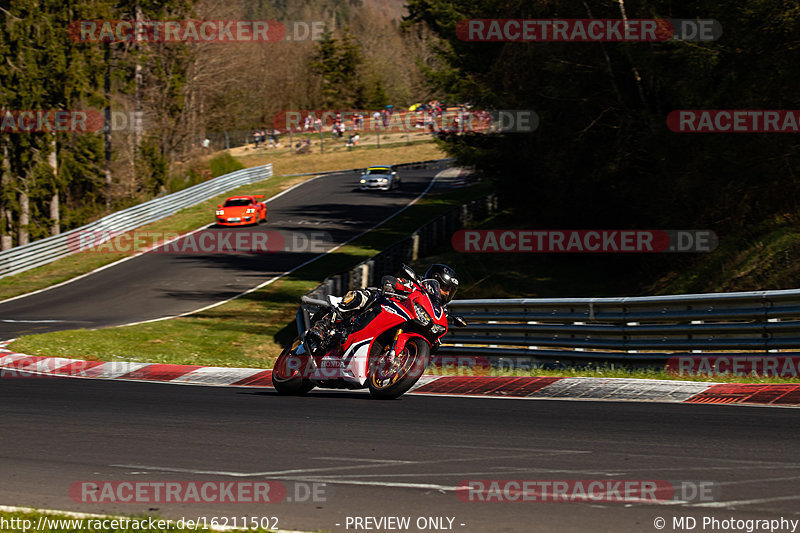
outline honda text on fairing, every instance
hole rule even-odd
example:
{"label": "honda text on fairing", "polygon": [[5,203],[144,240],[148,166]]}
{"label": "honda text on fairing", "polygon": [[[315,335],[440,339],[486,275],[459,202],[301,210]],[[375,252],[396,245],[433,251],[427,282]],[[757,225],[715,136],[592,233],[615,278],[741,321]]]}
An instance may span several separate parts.
{"label": "honda text on fairing", "polygon": [[215,214],[217,224],[227,226],[249,225],[267,221],[267,208],[265,203],[258,200],[264,198],[264,195],[247,195],[245,196],[236,196],[228,198],[225,203],[217,206]]}
{"label": "honda text on fairing", "polygon": [[[440,296],[440,284],[436,279],[420,279],[409,267],[402,265],[408,280],[375,290],[363,311],[349,320],[344,333],[329,347],[318,353],[309,344],[310,335],[306,331],[281,353],[273,367],[272,380],[277,391],[282,394],[303,394],[314,388],[361,389],[368,388],[373,398],[390,399],[401,396],[417,382],[427,366],[430,354],[440,345],[440,339],[448,331],[448,315]],[[335,316],[342,298],[329,296],[326,301],[303,298],[304,303],[322,307],[312,320],[312,324],[331,308]],[[460,317],[449,316],[455,325],[467,325]]]}

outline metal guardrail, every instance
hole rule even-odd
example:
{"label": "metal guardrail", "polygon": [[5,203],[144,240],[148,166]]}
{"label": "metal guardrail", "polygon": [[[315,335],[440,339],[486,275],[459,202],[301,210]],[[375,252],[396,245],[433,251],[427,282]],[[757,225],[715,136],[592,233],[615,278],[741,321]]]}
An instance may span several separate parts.
{"label": "metal guardrail", "polygon": [[[44,265],[71,254],[80,249],[81,235],[92,234],[92,245],[99,245],[114,236],[148,224],[169,216],[186,207],[190,207],[243,185],[255,183],[272,177],[272,163],[237,171],[188,188],[114,213],[91,223],[57,235],[38,240],[28,244],[0,252],[0,278],[19,273]],[[453,159],[438,159],[393,165],[397,168],[413,169],[447,167]],[[343,172],[358,172],[367,167],[360,168],[292,175],[325,175]]]}
{"label": "metal guardrail", "polygon": [[[620,363],[632,366],[664,365],[670,358],[683,356],[698,357],[719,355],[752,357],[780,351],[785,355],[800,355],[800,289],[768,291],[637,297],[457,300],[449,304],[450,311],[465,318],[470,326],[450,329],[437,353],[441,361],[460,365],[459,357],[486,362],[494,366],[517,368],[570,365],[577,363]],[[461,207],[421,227],[410,237],[349,270],[327,278],[306,297],[320,300],[329,295],[343,295],[347,290],[375,285],[380,275],[399,271],[400,265],[426,255],[455,231],[474,219],[485,217],[496,208],[496,198],[490,197]],[[318,306],[303,305],[298,311],[297,326],[301,332],[309,327],[311,314]]]}
{"label": "metal guardrail", "polygon": [[408,263],[433,252],[440,243],[447,240],[456,231],[464,227],[472,221],[483,219],[497,210],[497,195],[490,195],[482,199],[470,202],[454,209],[418,228],[411,236],[391,246],[382,252],[362,262],[348,270],[325,278],[321,284],[307,294],[310,298],[323,299],[328,295],[341,295],[352,289],[364,288],[377,285],[382,275],[399,271],[402,263]]}
{"label": "metal guardrail", "polygon": [[643,297],[601,298],[457,300],[448,305],[451,312],[465,317],[470,325],[465,328],[452,328],[445,337],[438,355],[451,356],[487,357],[492,363],[515,367],[567,362],[620,362],[635,365],[665,363],[669,358],[680,356],[745,355],[750,356],[800,348],[800,289],[768,291]]}
{"label": "metal guardrail", "polygon": [[80,236],[91,233],[94,237],[93,245],[101,244],[109,238],[159,220],[175,213],[180,210],[197,204],[241,186],[259,182],[272,177],[272,163],[237,171],[188,188],[114,213],[84,226],[5,251],[0,252],[0,278],[22,272],[49,263],[73,253],[80,247]]}

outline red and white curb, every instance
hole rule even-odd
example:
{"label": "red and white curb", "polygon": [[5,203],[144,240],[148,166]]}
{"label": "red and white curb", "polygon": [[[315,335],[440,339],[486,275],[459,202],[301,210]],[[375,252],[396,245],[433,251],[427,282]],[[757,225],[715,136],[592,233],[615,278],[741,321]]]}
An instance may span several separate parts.
{"label": "red and white curb", "polygon": [[800,407],[800,384],[748,384],[616,378],[553,377],[453,377],[447,376],[430,378],[426,376],[411,390],[417,394],[543,399],[603,400],[618,401],[697,403],[757,405]]}
{"label": "red and white curb", "polygon": [[[531,399],[559,399],[758,405],[790,407],[800,407],[800,384],[748,384],[615,378],[444,376],[424,375],[409,393],[424,395]],[[271,387],[271,370],[247,368],[233,368],[151,363],[90,361],[25,355],[13,352],[0,345],[0,378],[27,377],[64,377],[145,381],[200,385],[253,387]]]}

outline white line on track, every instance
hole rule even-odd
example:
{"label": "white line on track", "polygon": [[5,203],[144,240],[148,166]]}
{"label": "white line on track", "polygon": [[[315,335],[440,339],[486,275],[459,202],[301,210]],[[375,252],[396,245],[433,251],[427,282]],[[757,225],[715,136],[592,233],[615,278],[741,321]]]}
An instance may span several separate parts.
{"label": "white line on track", "polygon": [[458,490],[465,490],[466,488],[459,489],[455,486],[434,484],[418,483],[389,482],[385,481],[377,482],[350,480],[323,478],[303,478],[304,481],[344,485],[353,485],[368,486],[402,488],[422,489],[429,490],[435,490],[445,492],[455,492]]}
{"label": "white line on track", "polygon": [[473,449],[481,451],[486,450],[522,451],[525,452],[535,452],[551,454],[589,454],[594,452],[590,450],[556,450],[545,448],[524,448],[502,447],[489,447],[465,445],[450,445],[438,444],[434,447],[444,448],[465,449]]}
{"label": "white line on track", "polygon": [[[323,478],[334,480],[343,480],[361,478],[398,478],[431,477],[435,476],[446,477],[453,477],[457,476],[466,480],[470,476],[481,476],[518,475],[526,473],[535,473],[539,474],[552,472],[548,470],[526,468],[522,467],[518,468],[512,467],[499,467],[494,470],[471,472],[436,472],[414,473],[397,473],[375,474],[347,474],[332,476],[323,476]],[[273,479],[284,480],[301,481],[307,479],[303,476],[278,476]]]}
{"label": "white line on track", "polygon": [[[93,270],[48,287],[2,300],[0,304],[33,295],[52,289],[68,284],[106,269],[113,267],[159,248],[163,247],[175,241],[186,237],[215,225],[215,223],[211,223],[184,234],[179,235],[154,247],[144,249],[134,254],[100,267]],[[300,186],[315,180],[323,176],[315,176],[315,177],[295,185],[267,199],[264,203],[268,203],[274,200]]]}
{"label": "white line on track", "polygon": [[[281,476],[299,474],[368,469],[392,466],[392,463],[382,463],[303,468],[273,471],[249,472],[241,472],[218,470],[199,469],[165,466],[126,464],[111,464],[110,467],[135,469],[136,470],[183,473],[203,475],[215,475],[235,477]],[[556,468],[514,467],[512,468],[524,468],[526,472],[590,475],[599,475],[607,477],[620,476],[624,473],[599,470],[581,470]],[[406,464],[417,465],[464,463],[478,461],[486,461],[486,456],[448,459],[438,459],[422,461],[407,461]],[[493,456],[492,459],[518,459],[531,454],[515,454],[504,456]],[[450,475],[445,472],[440,475]]]}
{"label": "white line on track", "polygon": [[111,464],[110,467],[130,468],[142,470],[210,475],[216,475],[234,477],[253,477],[274,476],[290,474],[316,473],[321,472],[361,469],[370,468],[378,468],[391,465],[383,464],[351,465],[347,465],[331,467],[325,467],[258,472],[239,472],[184,468],[141,465]]}
{"label": "white line on track", "polygon": [[715,482],[715,485],[726,486],[739,485],[757,483],[768,482],[783,481],[800,480],[800,476],[792,476],[788,477],[764,478],[755,478],[742,480],[732,481]]}
{"label": "white line on track", "polygon": [[742,466],[738,465],[722,466],[698,466],[674,467],[670,468],[662,467],[636,468],[627,468],[626,473],[643,472],[660,472],[709,471],[722,471],[731,470],[735,471],[744,470],[760,470],[779,469],[783,470],[790,469],[799,469],[800,465],[792,464],[779,464],[775,465],[766,465]]}
{"label": "white line on track", "polygon": [[311,459],[318,460],[346,461],[353,461],[368,462],[390,464],[416,464],[416,461],[399,460],[377,459],[356,458],[338,457],[311,457]]}
{"label": "white line on track", "polygon": [[[180,314],[124,324],[115,327],[121,327],[153,322],[186,316],[204,311],[224,304],[261,289],[298,270],[324,257],[386,223],[413,205],[426,195],[433,186],[441,172],[439,172],[432,179],[425,190],[413,200],[391,215],[376,224],[370,228],[337,245],[299,265],[281,274],[270,279],[263,283],[225,300],[211,304],[202,308]],[[296,187],[305,184],[324,176],[319,176],[295,186]],[[295,187],[286,190],[284,193],[288,192]]]}
{"label": "white line on track", "polygon": [[800,500],[800,494],[795,495],[779,496],[778,497],[764,498],[745,500],[724,501],[714,502],[707,502],[688,505],[691,507],[708,508],[723,508],[727,509],[736,506],[749,505],[791,500]]}
{"label": "white line on track", "polygon": [[74,322],[76,321],[60,320],[56,320],[54,319],[50,320],[44,319],[46,320],[27,320],[5,319],[0,319],[0,322],[9,323],[57,323]]}

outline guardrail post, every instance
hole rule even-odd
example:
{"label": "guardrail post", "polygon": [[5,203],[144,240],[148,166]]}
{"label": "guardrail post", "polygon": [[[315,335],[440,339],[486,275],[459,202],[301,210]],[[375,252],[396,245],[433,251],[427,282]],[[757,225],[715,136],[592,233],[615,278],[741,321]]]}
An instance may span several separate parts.
{"label": "guardrail post", "polygon": [[364,289],[369,286],[369,267],[367,263],[363,263],[360,268],[361,277],[360,284],[360,288]]}

